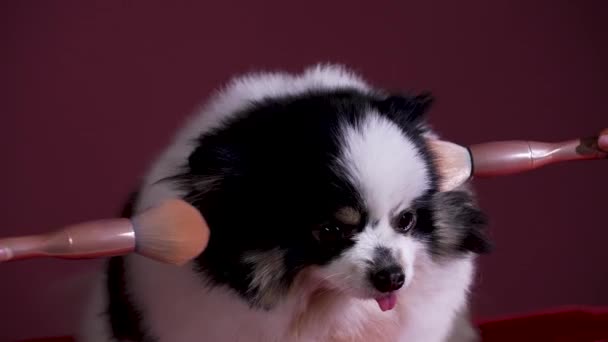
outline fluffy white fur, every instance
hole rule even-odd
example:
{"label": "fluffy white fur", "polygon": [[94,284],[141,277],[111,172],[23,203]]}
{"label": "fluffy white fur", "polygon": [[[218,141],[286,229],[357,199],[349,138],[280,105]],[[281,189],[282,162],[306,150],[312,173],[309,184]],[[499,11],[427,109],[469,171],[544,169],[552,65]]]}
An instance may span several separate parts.
{"label": "fluffy white fur", "polygon": [[[286,298],[270,311],[252,309],[242,298],[222,287],[204,288],[201,275],[193,272],[190,265],[178,267],[163,264],[135,255],[126,259],[133,300],[145,315],[145,328],[162,342],[231,341],[271,342],[300,341],[388,341],[433,342],[445,341],[459,312],[466,309],[466,299],[473,273],[473,257],[439,263],[428,256],[419,242],[394,232],[389,226],[389,218],[426,190],[428,181],[416,161],[419,157],[411,143],[394,124],[378,116],[370,115],[363,130],[344,128],[344,148],[340,160],[350,171],[349,175],[360,188],[372,216],[378,223],[377,228],[363,232],[352,249],[343,257],[324,267],[311,267],[301,273]],[[146,177],[136,211],[141,211],[166,199],[183,195],[156,181],[172,175],[194,149],[193,140],[201,134],[220,127],[226,115],[246,106],[252,101],[275,95],[296,94],[312,89],[346,86],[369,89],[365,82],[344,68],[326,65],[312,68],[298,75],[279,73],[249,75],[235,80],[222,90],[181,129],[169,147],[152,166]],[[391,248],[406,271],[406,284],[398,293],[398,302],[394,310],[382,312],[373,298],[375,294],[365,283],[363,265],[378,243]],[[104,311],[105,289],[98,288],[94,296],[81,338],[83,342],[110,342],[107,323],[98,316]],[[257,270],[254,282],[263,283],[282,270],[271,262],[276,255],[265,256],[269,261],[263,270]],[[408,175],[405,181],[396,175]]]}

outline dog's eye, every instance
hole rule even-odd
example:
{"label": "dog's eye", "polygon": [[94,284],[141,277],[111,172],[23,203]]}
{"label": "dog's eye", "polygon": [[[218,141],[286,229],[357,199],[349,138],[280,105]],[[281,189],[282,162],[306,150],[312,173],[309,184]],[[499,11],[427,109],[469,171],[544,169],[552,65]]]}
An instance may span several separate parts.
{"label": "dog's eye", "polygon": [[347,239],[351,238],[355,230],[355,227],[347,225],[333,224],[322,225],[319,229],[313,231],[313,234],[316,239],[322,242],[327,243],[338,242]]}
{"label": "dog's eye", "polygon": [[397,218],[396,223],[396,227],[399,231],[403,232],[407,232],[408,231],[415,226],[416,222],[416,216],[415,212],[410,210],[406,210],[401,213]]}

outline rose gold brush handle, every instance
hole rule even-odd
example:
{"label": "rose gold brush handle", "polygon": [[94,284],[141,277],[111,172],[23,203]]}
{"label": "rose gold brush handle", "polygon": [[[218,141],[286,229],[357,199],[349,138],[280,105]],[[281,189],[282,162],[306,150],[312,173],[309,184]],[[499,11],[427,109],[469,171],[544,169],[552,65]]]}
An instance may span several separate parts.
{"label": "rose gold brush handle", "polygon": [[[576,160],[601,159],[608,158],[608,151],[603,150],[598,146],[599,136],[585,138],[556,143],[550,143],[526,141],[510,141],[483,143],[469,146],[473,162],[472,176],[477,177],[488,177],[512,174],[527,171],[558,162]],[[608,128],[599,135],[608,135]]]}
{"label": "rose gold brush handle", "polygon": [[129,219],[111,219],[88,222],[69,226],[59,231],[46,234],[0,239],[0,262],[21,259],[46,256],[70,259],[95,258],[95,257],[121,255],[133,251],[135,247],[135,236],[132,224]]}

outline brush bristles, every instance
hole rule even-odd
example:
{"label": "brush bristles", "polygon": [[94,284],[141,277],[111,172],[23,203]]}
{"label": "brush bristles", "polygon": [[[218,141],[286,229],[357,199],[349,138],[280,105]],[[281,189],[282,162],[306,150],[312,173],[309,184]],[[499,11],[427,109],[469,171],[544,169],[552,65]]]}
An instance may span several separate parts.
{"label": "brush bristles", "polygon": [[466,182],[471,177],[472,167],[472,162],[470,154],[467,148],[456,144],[440,140],[429,139],[428,144],[436,158],[437,168],[440,174],[440,187],[441,191],[447,191],[452,190]]}
{"label": "brush bristles", "polygon": [[182,200],[172,199],[155,208],[150,209],[133,218],[136,238],[136,252],[150,258],[167,263],[182,265],[200,255],[207,245],[209,237],[209,228],[198,210]]}

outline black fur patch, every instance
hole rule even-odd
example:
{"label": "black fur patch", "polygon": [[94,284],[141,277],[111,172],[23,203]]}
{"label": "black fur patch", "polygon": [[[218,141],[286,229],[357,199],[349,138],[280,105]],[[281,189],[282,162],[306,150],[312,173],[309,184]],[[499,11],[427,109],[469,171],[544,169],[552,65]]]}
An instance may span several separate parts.
{"label": "black fur patch", "polygon": [[463,190],[459,191],[439,192],[430,195],[418,202],[418,222],[414,233],[428,240],[430,245],[430,251],[436,256],[455,256],[470,252],[479,254],[491,252],[491,245],[485,231],[487,224],[487,217],[474,201],[474,196],[468,191]]}
{"label": "black fur patch", "polygon": [[429,166],[428,171],[434,190],[436,186],[436,175],[432,167],[432,157],[421,134],[424,130],[423,115],[429,104],[428,96],[413,97],[370,94],[350,89],[333,91],[313,91],[304,95],[269,99],[259,102],[225,122],[224,128],[201,136],[198,140],[198,146],[190,156],[181,173],[170,179],[187,192],[186,199],[202,212],[210,226],[212,237],[205,252],[196,260],[200,270],[207,273],[213,284],[226,285],[235,290],[255,306],[264,289],[252,287],[254,265],[242,261],[248,254],[258,252],[262,253],[277,248],[284,253],[284,275],[271,288],[275,291],[288,287],[299,270],[309,265],[324,265],[353,245],[351,240],[339,245],[325,246],[314,239],[312,231],[330,218],[340,207],[349,206],[365,213],[365,209],[356,189],[348,181],[336,162],[341,145],[340,129],[345,122],[356,128],[365,116],[373,109],[396,123],[416,145]]}

